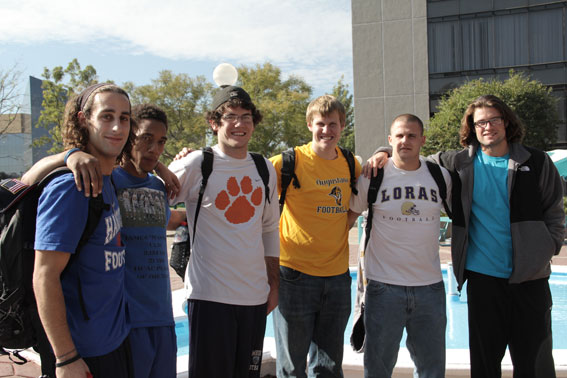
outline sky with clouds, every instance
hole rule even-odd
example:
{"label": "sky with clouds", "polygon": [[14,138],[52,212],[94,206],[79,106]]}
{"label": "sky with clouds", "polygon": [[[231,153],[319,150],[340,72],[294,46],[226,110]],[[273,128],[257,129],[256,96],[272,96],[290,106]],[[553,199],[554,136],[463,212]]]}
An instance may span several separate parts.
{"label": "sky with clouds", "polygon": [[268,61],[280,67],[285,75],[299,75],[314,88],[314,94],[319,95],[330,91],[343,74],[352,91],[352,42],[350,0],[237,0],[99,0],[90,2],[73,0],[0,0],[0,70],[5,70],[15,64],[25,77],[29,75],[40,77],[44,67],[64,66],[75,57],[83,66],[90,64],[96,67],[100,80],[110,79],[120,84],[129,80],[139,85],[148,83],[162,70],[167,69],[192,76],[203,75],[212,82],[212,71],[218,63],[229,62],[237,66],[261,64]]}

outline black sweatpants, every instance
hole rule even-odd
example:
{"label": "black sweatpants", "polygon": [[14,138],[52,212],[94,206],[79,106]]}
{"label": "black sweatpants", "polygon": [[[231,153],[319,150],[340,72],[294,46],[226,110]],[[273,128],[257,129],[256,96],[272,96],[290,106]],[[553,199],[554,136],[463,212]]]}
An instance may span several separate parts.
{"label": "black sweatpants", "polygon": [[467,287],[468,305],[469,339],[472,378],[482,378],[501,377],[501,362],[508,345],[514,369],[514,378],[527,377],[551,378],[556,377],[552,352],[551,310],[552,301],[548,278],[539,279],[518,284],[509,284],[507,279],[493,277],[470,271],[466,272],[468,283]]}
{"label": "black sweatpants", "polygon": [[94,357],[89,357],[83,358],[94,378],[133,378],[133,371],[131,350],[128,336],[119,347],[113,351],[105,355]]}
{"label": "black sweatpants", "polygon": [[262,358],[263,344],[267,313],[266,304],[251,306],[234,305],[198,300],[188,300],[189,331],[189,378],[259,378]]}

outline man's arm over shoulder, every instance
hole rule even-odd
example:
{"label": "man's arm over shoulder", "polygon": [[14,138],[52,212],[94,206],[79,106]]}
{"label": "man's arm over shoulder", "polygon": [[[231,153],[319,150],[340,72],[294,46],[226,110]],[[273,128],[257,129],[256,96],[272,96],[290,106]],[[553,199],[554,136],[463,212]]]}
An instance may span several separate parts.
{"label": "man's arm over shoulder", "polygon": [[48,173],[57,168],[65,166],[64,162],[65,152],[60,153],[44,157],[36,163],[22,176],[21,181],[27,185],[31,185],[39,181],[45,177]]}
{"label": "man's arm over shoulder", "polygon": [[452,172],[456,171],[459,168],[457,162],[456,164],[457,159],[457,155],[461,152],[461,154],[463,150],[459,151],[455,150],[451,150],[449,151],[441,151],[434,154],[428,156],[427,158],[433,161],[449,171]]}
{"label": "man's arm over shoulder", "polygon": [[556,249],[555,254],[559,253],[565,237],[565,216],[563,204],[563,195],[562,182],[558,172],[554,164],[549,156],[545,153],[545,158],[540,175],[540,181],[539,185],[542,195],[543,219],[550,233],[556,244]]}
{"label": "man's arm over shoulder", "polygon": [[97,158],[83,151],[76,151],[72,154],[68,155],[69,150],[60,153],[48,156],[42,159],[35,164],[23,175],[21,180],[29,186],[39,181],[56,168],[67,166],[73,173],[77,190],[83,191],[85,196],[91,196],[95,197],[102,192],[103,178],[99,163]]}
{"label": "man's arm over shoulder", "polygon": [[196,151],[178,160],[173,160],[167,168],[178,177],[180,189],[176,196],[170,198],[170,204],[174,205],[188,200],[192,189],[194,185],[200,185],[202,177],[201,173],[202,151]]}

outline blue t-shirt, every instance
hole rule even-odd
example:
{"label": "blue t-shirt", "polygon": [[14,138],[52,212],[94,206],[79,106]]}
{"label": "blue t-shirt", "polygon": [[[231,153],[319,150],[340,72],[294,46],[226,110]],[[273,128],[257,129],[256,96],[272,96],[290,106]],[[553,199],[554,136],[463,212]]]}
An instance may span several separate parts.
{"label": "blue t-shirt", "polygon": [[479,148],[474,161],[474,188],[469,230],[469,243],[466,264],[466,269],[476,272],[500,278],[509,278],[513,268],[513,253],[510,226],[510,215],[507,180],[508,176],[508,165],[509,155],[494,157],[487,155]]}
{"label": "blue t-shirt", "polygon": [[[61,277],[61,281],[65,302],[67,320],[73,341],[79,354],[84,357],[100,356],[111,352],[118,348],[126,338],[130,330],[127,320],[124,283],[125,259],[125,249],[120,240],[121,216],[115,192],[109,176],[105,176],[102,195],[105,203],[110,205],[110,209],[105,209],[97,227],[89,240],[80,252],[77,260],[71,259]],[[45,188],[39,199],[36,227],[35,250],[41,250],[74,253],[86,225],[88,211],[89,199],[76,189],[72,174],[65,174],[52,180]],[[85,320],[79,301],[79,276],[85,306],[89,320]]]}
{"label": "blue t-shirt", "polygon": [[114,170],[112,175],[116,188],[123,222],[122,239],[126,247],[126,290],[128,301],[128,307],[132,328],[174,325],[167,251],[166,228],[170,215],[165,188],[162,182],[154,176],[149,175],[145,178],[139,178],[131,175],[119,167]]}

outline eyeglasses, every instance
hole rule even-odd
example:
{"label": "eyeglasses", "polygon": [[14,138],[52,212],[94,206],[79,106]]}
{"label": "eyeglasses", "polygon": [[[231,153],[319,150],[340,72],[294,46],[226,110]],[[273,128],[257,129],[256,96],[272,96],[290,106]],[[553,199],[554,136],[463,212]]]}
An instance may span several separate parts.
{"label": "eyeglasses", "polygon": [[503,122],[503,117],[495,117],[488,120],[483,120],[475,122],[474,121],[474,126],[478,128],[486,128],[489,123],[494,126],[500,126]]}
{"label": "eyeglasses", "polygon": [[222,116],[222,119],[229,123],[236,123],[239,119],[241,123],[250,123],[254,120],[252,114],[245,114],[240,116],[233,114],[230,114]]}

